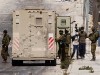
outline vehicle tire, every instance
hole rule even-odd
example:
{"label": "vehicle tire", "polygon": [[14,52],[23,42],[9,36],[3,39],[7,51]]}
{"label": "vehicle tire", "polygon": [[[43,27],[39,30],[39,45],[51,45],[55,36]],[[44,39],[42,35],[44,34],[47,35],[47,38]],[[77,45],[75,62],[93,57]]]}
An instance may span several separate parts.
{"label": "vehicle tire", "polygon": [[56,66],[56,59],[52,60],[51,59],[51,64],[52,66]]}
{"label": "vehicle tire", "polygon": [[12,66],[22,66],[23,65],[23,61],[21,60],[12,60]]}

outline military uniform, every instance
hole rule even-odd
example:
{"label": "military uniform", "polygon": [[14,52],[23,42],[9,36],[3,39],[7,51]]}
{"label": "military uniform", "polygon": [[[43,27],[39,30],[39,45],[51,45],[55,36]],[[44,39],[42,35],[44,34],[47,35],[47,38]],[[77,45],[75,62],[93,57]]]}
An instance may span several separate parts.
{"label": "military uniform", "polygon": [[66,34],[65,36],[66,40],[65,43],[66,41],[65,46],[65,51],[66,57],[70,55],[68,55],[69,51],[69,45],[71,42],[71,38],[70,34]]}
{"label": "military uniform", "polygon": [[9,36],[8,34],[4,34],[2,41],[2,46],[1,55],[3,59],[3,61],[5,61],[6,63],[7,59],[8,49],[9,41],[10,43]]}
{"label": "military uniform", "polygon": [[64,37],[64,35],[59,35],[61,36],[57,39],[59,46],[58,55],[60,59],[61,57],[61,61],[63,61],[65,58],[65,45],[63,41]]}
{"label": "military uniform", "polygon": [[94,32],[90,34],[89,33],[89,38],[91,41],[91,49],[92,59],[91,60],[95,61],[96,57],[95,55],[96,47],[96,43],[99,35],[98,32]]}

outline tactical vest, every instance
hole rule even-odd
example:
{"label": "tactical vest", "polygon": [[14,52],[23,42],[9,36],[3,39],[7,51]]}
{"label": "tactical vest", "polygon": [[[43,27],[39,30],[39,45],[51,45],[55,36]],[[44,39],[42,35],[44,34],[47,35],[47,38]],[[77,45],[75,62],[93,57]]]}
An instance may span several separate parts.
{"label": "tactical vest", "polygon": [[9,45],[9,43],[11,39],[9,35],[7,34],[3,37],[2,42],[2,44],[5,45]]}
{"label": "tactical vest", "polygon": [[66,41],[65,40],[66,44],[70,44],[71,42],[71,38],[70,34],[66,34],[68,35],[65,35]]}
{"label": "tactical vest", "polygon": [[96,43],[96,41],[97,41],[99,36],[98,32],[93,32],[95,33],[91,33],[89,36],[89,39],[93,42],[91,43]]}
{"label": "tactical vest", "polygon": [[64,45],[65,43],[65,39],[64,35],[61,35],[59,38],[59,45]]}

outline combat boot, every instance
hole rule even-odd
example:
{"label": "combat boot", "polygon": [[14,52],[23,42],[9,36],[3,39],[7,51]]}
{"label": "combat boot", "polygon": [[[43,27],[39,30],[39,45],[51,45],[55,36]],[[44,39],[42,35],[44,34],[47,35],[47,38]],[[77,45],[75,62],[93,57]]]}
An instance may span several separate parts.
{"label": "combat boot", "polygon": [[7,63],[7,60],[3,60],[2,64],[3,63]]}
{"label": "combat boot", "polygon": [[95,61],[97,59],[94,57],[89,61]]}

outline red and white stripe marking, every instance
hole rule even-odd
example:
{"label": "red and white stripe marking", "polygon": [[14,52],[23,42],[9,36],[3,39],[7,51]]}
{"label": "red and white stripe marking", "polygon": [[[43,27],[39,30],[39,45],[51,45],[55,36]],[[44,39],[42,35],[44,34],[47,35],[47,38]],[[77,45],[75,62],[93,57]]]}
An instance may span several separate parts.
{"label": "red and white stripe marking", "polygon": [[19,38],[18,37],[14,37],[13,40],[13,49],[15,50],[19,50]]}
{"label": "red and white stripe marking", "polygon": [[48,46],[49,50],[53,50],[54,48],[54,38],[53,37],[49,37],[48,42]]}

